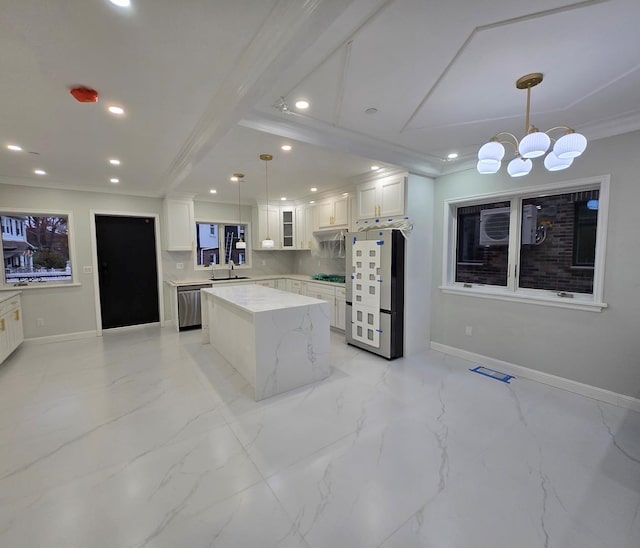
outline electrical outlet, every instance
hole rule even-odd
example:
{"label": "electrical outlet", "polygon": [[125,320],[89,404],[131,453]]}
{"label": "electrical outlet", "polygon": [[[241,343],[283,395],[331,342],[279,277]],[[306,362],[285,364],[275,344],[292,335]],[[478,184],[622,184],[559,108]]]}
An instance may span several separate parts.
{"label": "electrical outlet", "polygon": [[44,319],[42,318],[37,318],[36,320],[36,324],[39,328],[40,327],[44,326]]}
{"label": "electrical outlet", "polygon": [[180,270],[184,269],[184,264],[182,263],[176,263],[176,269]]}
{"label": "electrical outlet", "polygon": [[90,266],[84,266],[83,269],[83,273],[86,274],[91,274],[92,272],[92,267]]}
{"label": "electrical outlet", "polygon": [[473,330],[472,326],[465,326],[465,334],[468,336],[472,336],[473,334]]}

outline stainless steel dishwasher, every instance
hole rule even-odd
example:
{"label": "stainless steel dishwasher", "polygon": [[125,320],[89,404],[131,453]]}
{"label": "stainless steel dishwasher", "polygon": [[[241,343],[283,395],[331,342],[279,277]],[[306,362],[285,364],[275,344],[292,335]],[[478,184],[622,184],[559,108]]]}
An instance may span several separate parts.
{"label": "stainless steel dishwasher", "polygon": [[196,285],[182,286],[177,288],[178,310],[179,330],[183,330],[201,327],[201,301],[200,288],[211,287],[211,284],[204,284],[202,285]]}

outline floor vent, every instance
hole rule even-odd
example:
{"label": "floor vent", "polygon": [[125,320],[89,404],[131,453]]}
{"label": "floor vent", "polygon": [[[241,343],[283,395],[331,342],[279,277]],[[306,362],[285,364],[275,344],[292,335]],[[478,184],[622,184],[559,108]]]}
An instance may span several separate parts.
{"label": "floor vent", "polygon": [[496,371],[486,367],[478,366],[474,369],[470,369],[470,371],[486,376],[505,383],[509,384],[510,380],[517,377]]}

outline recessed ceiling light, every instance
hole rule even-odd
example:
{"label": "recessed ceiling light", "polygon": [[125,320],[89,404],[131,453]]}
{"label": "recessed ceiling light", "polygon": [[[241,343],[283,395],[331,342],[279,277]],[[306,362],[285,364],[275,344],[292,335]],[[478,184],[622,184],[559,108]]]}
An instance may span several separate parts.
{"label": "recessed ceiling light", "polygon": [[285,197],[281,197],[280,199],[281,201],[285,201],[288,199]]}
{"label": "recessed ceiling light", "polygon": [[287,152],[292,150],[292,146],[290,145],[282,145],[281,148],[283,151],[287,151]]}
{"label": "recessed ceiling light", "polygon": [[113,105],[113,106],[108,107],[108,111],[113,114],[118,115],[123,115],[124,113],[124,109],[121,107]]}
{"label": "recessed ceiling light", "polygon": [[450,159],[456,159],[458,157],[458,153],[454,152],[448,154],[447,158]]}
{"label": "recessed ceiling light", "polygon": [[46,175],[46,172],[44,170],[38,169],[34,169],[34,173],[38,175]]}
{"label": "recessed ceiling light", "polygon": [[350,193],[346,192],[341,195],[345,197],[348,196],[350,195],[348,194]]}
{"label": "recessed ceiling light", "polygon": [[308,101],[304,100],[297,100],[295,104],[296,108],[303,110],[308,108],[310,105],[310,103]]}
{"label": "recessed ceiling light", "polygon": [[23,150],[21,146],[11,144],[9,145],[7,145],[7,149],[11,150],[12,151],[21,151]]}
{"label": "recessed ceiling light", "polygon": [[379,170],[380,168],[380,166],[376,165],[372,165],[370,169],[374,171]]}
{"label": "recessed ceiling light", "polygon": [[316,192],[318,189],[315,187],[311,187],[310,190],[312,192]]}
{"label": "recessed ceiling light", "polygon": [[313,204],[316,202],[313,200],[312,200],[308,203]]}
{"label": "recessed ceiling light", "polygon": [[111,165],[116,165],[116,166],[121,164],[120,160],[118,159],[113,158],[108,160]]}
{"label": "recessed ceiling light", "polygon": [[209,193],[210,192],[212,194],[216,194],[217,192],[217,190],[215,189],[210,189]]}
{"label": "recessed ceiling light", "polygon": [[365,111],[366,114],[372,115],[377,113],[378,111],[378,109],[371,107],[372,108],[367,108]]}
{"label": "recessed ceiling light", "polygon": [[117,178],[112,178],[111,177],[110,182],[116,184],[114,183],[118,183],[121,181]]}
{"label": "recessed ceiling light", "polygon": [[235,176],[231,176],[230,179],[232,182],[236,182],[238,181],[238,177],[234,175]]}
{"label": "recessed ceiling light", "polygon": [[110,0],[110,2],[116,6],[121,7],[130,7],[130,0]]}

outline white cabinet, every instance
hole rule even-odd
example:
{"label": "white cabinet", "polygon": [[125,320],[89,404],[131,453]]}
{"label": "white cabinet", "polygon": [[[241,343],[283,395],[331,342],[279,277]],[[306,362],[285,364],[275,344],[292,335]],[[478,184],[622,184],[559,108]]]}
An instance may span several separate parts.
{"label": "white cabinet", "polygon": [[315,206],[297,206],[295,210],[295,229],[296,249],[301,250],[312,250],[317,246],[317,242],[312,234],[316,228],[315,219]]}
{"label": "white cabinet", "polygon": [[307,296],[326,301],[330,303],[330,326],[343,330],[345,329],[345,309],[346,293],[344,287],[336,287],[324,284],[314,283],[307,283]]}
{"label": "white cabinet", "polygon": [[290,284],[289,291],[300,295],[307,295],[307,284],[299,280],[289,280]]}
{"label": "white cabinet", "polygon": [[316,206],[317,222],[317,226],[320,230],[325,229],[332,229],[349,228],[349,196],[340,196],[331,198],[321,203]]}
{"label": "white cabinet", "polygon": [[341,287],[339,288],[335,288],[335,327],[344,331],[345,327],[346,289]]}
{"label": "white cabinet", "polygon": [[280,208],[272,206],[260,205],[254,211],[253,234],[255,250],[260,250],[262,241],[269,238],[275,242],[274,249],[281,249],[280,228]]}
{"label": "white cabinet", "polygon": [[24,340],[22,320],[21,302],[20,293],[15,293],[3,298],[0,304],[0,363],[4,361]]}
{"label": "white cabinet", "polygon": [[386,217],[404,215],[405,211],[405,179],[404,175],[395,175],[358,185],[357,190],[357,215],[359,220],[380,217]]}
{"label": "white cabinet", "polygon": [[280,245],[282,249],[289,249],[291,250],[296,249],[296,244],[297,236],[295,228],[296,228],[296,212],[295,208],[288,206],[280,208],[279,216],[280,222],[279,226],[280,230]]}
{"label": "white cabinet", "polygon": [[168,251],[192,251],[193,247],[195,231],[194,210],[192,199],[180,199],[168,198],[164,200],[164,248]]}

